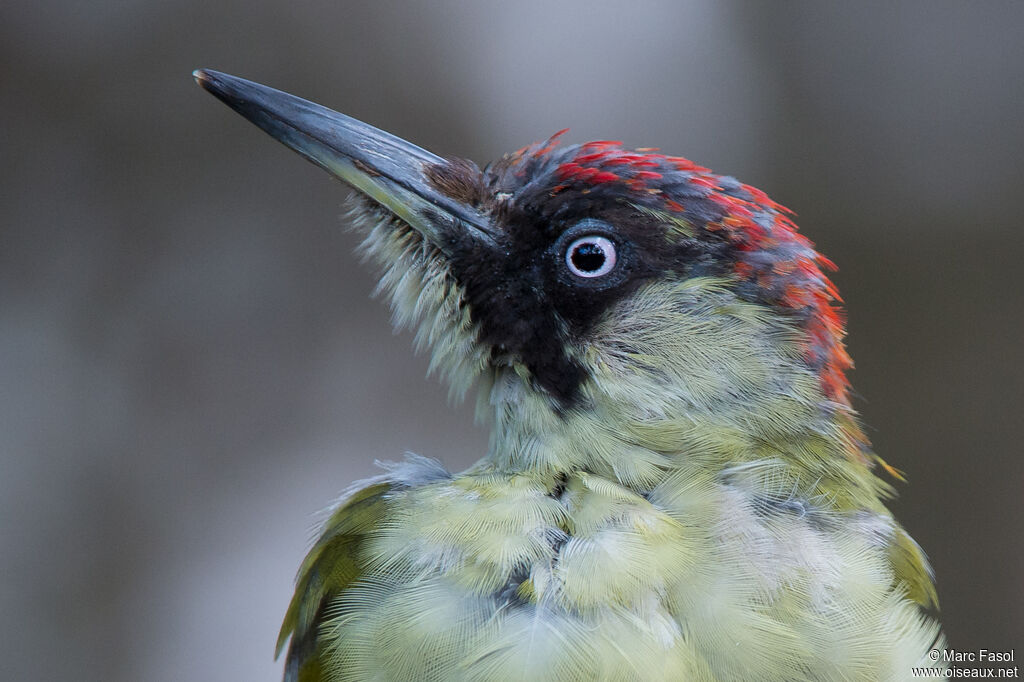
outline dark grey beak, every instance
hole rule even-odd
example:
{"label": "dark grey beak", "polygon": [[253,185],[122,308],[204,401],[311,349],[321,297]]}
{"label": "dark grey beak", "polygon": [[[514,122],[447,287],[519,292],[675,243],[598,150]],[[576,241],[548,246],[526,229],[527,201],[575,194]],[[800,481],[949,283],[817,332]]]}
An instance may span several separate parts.
{"label": "dark grey beak", "polygon": [[404,140],[340,113],[278,90],[216,71],[201,69],[192,73],[198,84],[273,137],[375,201],[421,233],[425,239],[443,251],[446,243],[453,235],[471,233],[476,238],[491,241],[487,218],[477,210],[443,194],[430,182],[427,170],[446,160]]}

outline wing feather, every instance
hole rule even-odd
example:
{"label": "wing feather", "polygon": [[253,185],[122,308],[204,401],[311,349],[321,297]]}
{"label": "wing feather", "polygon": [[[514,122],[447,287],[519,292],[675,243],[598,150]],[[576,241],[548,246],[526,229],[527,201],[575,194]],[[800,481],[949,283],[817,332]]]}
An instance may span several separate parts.
{"label": "wing feather", "polygon": [[290,641],[285,667],[284,682],[325,682],[320,653],[324,645],[318,634],[325,610],[334,598],[359,578],[362,571],[360,549],[366,537],[386,515],[387,495],[392,486],[391,482],[378,478],[370,481],[347,497],[333,512],[324,526],[324,531],[304,560],[298,573],[295,592],[287,611],[278,639],[276,654],[279,656],[286,642]]}

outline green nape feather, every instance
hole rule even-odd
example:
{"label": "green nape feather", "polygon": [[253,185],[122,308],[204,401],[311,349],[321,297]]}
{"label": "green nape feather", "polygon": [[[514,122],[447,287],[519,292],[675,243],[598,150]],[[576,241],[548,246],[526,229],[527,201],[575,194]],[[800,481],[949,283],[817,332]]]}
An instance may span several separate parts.
{"label": "green nape feather", "polygon": [[938,625],[920,610],[936,599],[925,557],[882,505],[891,488],[874,475],[851,433],[855,420],[847,409],[822,410],[819,385],[793,349],[793,329],[736,297],[719,279],[653,282],[611,311],[577,352],[593,379],[585,388],[590,407],[556,414],[515,365],[494,372],[486,384],[496,423],[491,456],[463,474],[451,477],[435,461],[413,457],[359,488],[333,513],[305,562],[281,636],[292,638],[285,679],[294,682],[377,680],[696,680],[902,680],[913,666],[932,666],[926,655],[938,639]]}

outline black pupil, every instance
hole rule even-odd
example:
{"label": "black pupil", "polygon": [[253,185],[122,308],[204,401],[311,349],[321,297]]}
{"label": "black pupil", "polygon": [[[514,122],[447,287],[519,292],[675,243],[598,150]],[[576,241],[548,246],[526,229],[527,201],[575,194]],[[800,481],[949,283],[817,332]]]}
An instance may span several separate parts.
{"label": "black pupil", "polygon": [[606,259],[606,255],[600,246],[592,242],[585,242],[575,247],[571,255],[571,260],[573,264],[578,269],[585,272],[593,272],[599,270],[603,265]]}

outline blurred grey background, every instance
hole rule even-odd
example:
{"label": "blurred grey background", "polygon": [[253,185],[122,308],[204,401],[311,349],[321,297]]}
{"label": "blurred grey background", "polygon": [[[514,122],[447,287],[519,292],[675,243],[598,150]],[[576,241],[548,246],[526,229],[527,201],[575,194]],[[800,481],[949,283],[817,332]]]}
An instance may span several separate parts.
{"label": "blurred grey background", "polygon": [[486,161],[570,125],[569,141],[607,137],[680,154],[758,186],[798,212],[802,230],[841,266],[835,279],[846,297],[858,403],[879,453],[909,475],[894,511],[934,560],[949,642],[960,649],[1024,647],[1024,469],[1022,419],[1024,96],[1024,2],[785,3],[739,2],[325,2],[130,0],[103,3],[9,0],[0,5],[0,566],[0,680],[277,680],[273,641],[317,513],[353,479],[373,474],[373,461],[413,450],[461,468],[485,452],[486,431],[472,422],[470,405],[452,407],[405,335],[392,336],[385,309],[370,297],[375,275],[357,263],[339,217],[345,190],[192,84],[194,67],[215,68],[273,85],[346,112],[441,153]]}

